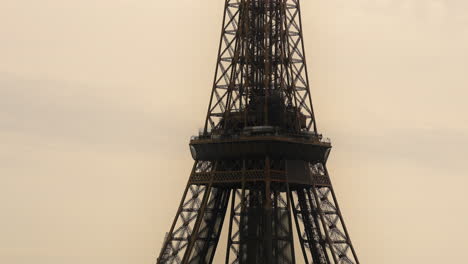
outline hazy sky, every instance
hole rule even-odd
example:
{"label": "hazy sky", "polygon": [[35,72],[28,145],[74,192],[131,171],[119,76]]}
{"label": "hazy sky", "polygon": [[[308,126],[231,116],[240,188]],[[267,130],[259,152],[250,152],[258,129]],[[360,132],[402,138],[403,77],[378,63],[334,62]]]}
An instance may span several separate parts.
{"label": "hazy sky", "polygon": [[[213,77],[223,8],[223,0],[185,0],[175,1],[145,0],[0,0],[0,263],[17,264],[134,264],[153,263],[172,221],[192,164],[187,145],[189,138],[203,123]],[[468,155],[468,2],[464,0],[302,0],[302,6],[306,51],[319,130],[333,140],[334,148],[328,164],[347,225],[361,262],[365,264],[416,264],[465,263],[468,249],[467,159]],[[223,235],[220,250],[227,240]]]}

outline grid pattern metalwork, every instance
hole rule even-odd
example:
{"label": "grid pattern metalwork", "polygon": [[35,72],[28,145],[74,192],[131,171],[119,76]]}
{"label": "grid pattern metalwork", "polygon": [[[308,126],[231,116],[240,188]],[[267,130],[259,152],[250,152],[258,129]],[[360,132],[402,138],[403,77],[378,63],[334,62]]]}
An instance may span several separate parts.
{"label": "grid pattern metalwork", "polygon": [[[304,47],[300,6],[299,0],[225,0],[225,9],[214,81],[204,128],[198,139],[202,138],[202,144],[211,144],[212,148],[199,148],[211,155],[197,156],[196,149],[192,152],[193,159],[210,159],[206,160],[196,160],[172,225],[164,240],[157,264],[212,264],[226,215],[229,211],[227,249],[225,259],[225,264],[296,264],[293,233],[297,231],[303,260],[308,264],[360,264],[342,216],[326,165],[331,145],[324,146],[318,133],[311,98]],[[268,137],[294,139],[295,144],[306,144],[319,147],[301,150],[308,155],[283,154],[290,146],[258,153],[252,141],[230,141],[220,149],[219,145],[224,139],[241,138]],[[230,152],[229,148],[237,149],[242,146],[248,151]],[[221,155],[220,151],[225,151],[230,155]],[[293,151],[300,151],[294,144]]]}
{"label": "grid pattern metalwork", "polygon": [[[224,16],[214,81],[205,126],[204,133],[217,130],[230,130],[240,127],[272,124],[273,114],[268,103],[264,104],[254,100],[260,98],[266,102],[275,100],[275,96],[279,97],[283,107],[293,114],[303,116],[305,125],[295,124],[289,124],[292,131],[309,130],[317,131],[310,93],[302,30],[302,25],[299,0],[226,0]],[[249,111],[258,114],[254,118],[250,116]],[[300,121],[296,118],[288,122]]]}

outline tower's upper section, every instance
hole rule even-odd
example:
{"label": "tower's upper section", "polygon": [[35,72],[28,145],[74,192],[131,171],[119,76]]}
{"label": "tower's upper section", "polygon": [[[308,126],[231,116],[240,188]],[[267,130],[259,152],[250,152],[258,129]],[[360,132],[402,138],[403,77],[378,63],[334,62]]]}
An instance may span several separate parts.
{"label": "tower's upper section", "polygon": [[311,99],[304,50],[299,0],[226,0],[225,11],[221,36],[215,79],[204,129],[198,137],[192,138],[190,145],[193,158],[199,160],[230,159],[271,157],[283,159],[326,162],[331,145],[318,134]]}
{"label": "tower's upper section", "polygon": [[281,134],[300,134],[306,132],[317,135],[317,131],[309,88],[302,33],[302,27],[299,0],[226,0],[226,4],[217,63],[215,79],[203,134],[232,135],[238,134],[248,130],[263,128],[271,129]]}

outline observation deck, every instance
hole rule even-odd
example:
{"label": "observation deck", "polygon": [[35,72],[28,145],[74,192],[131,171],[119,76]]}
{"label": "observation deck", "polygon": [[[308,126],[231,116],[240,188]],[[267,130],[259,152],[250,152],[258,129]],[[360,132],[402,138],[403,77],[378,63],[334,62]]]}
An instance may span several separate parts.
{"label": "observation deck", "polygon": [[326,162],[331,148],[331,144],[329,139],[323,139],[321,135],[310,132],[304,132],[297,134],[293,134],[281,133],[276,127],[266,126],[257,126],[253,127],[246,127],[239,133],[224,135],[212,133],[192,137],[190,141],[190,148],[192,156],[194,160],[224,160],[245,158],[250,159],[262,158],[266,156],[276,159],[295,160],[299,160],[311,162]]}

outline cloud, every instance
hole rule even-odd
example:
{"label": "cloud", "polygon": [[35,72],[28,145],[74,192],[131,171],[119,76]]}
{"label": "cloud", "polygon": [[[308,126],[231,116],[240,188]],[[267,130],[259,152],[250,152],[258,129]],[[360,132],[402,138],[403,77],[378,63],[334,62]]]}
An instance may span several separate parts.
{"label": "cloud", "polygon": [[136,150],[148,152],[171,152],[175,138],[180,142],[186,143],[191,131],[181,132],[185,122],[180,115],[170,115],[165,111],[148,112],[144,105],[138,107],[124,97],[114,101],[111,88],[104,91],[110,94],[103,93],[103,89],[77,84],[57,81],[21,79],[3,74],[0,79],[0,133],[27,135],[37,138],[41,141],[58,141],[67,144],[87,145],[95,147],[116,148],[122,151],[131,150]]}

